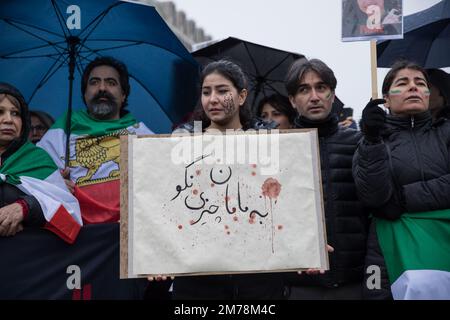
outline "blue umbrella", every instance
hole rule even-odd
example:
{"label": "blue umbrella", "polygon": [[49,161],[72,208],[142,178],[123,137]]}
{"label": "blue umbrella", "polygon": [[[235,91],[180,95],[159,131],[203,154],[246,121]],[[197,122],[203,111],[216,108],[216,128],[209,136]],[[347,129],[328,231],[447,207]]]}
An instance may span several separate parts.
{"label": "blue umbrella", "polygon": [[450,0],[444,0],[427,9],[404,18],[404,38],[401,40],[396,40],[382,41],[377,43],[377,61],[379,67],[389,67],[397,60],[402,58],[414,61],[427,68],[438,68],[450,66]]}
{"label": "blue umbrella", "polygon": [[140,121],[156,132],[168,132],[172,124],[179,122],[182,117],[194,107],[197,94],[198,64],[158,14],[154,7],[139,4],[109,0],[20,0],[1,0],[0,5],[0,81],[8,82],[18,87],[23,93],[31,108],[44,110],[57,118],[67,110],[85,108],[81,95],[80,78],[84,67],[98,56],[112,56],[122,61],[127,65],[131,78],[131,91],[128,109]]}

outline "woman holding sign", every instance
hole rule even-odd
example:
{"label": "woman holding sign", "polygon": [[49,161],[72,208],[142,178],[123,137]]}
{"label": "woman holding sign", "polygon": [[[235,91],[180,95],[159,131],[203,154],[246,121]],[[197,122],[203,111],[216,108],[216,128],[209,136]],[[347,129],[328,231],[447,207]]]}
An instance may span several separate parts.
{"label": "woman holding sign", "polygon": [[[394,299],[450,299],[450,242],[448,237],[450,229],[450,123],[444,119],[432,123],[431,115],[428,109],[430,92],[428,78],[424,69],[413,63],[403,61],[395,64],[385,77],[382,88],[383,98],[369,102],[363,111],[362,118],[364,138],[360,144],[354,158],[353,173],[361,200],[371,209],[374,218],[369,235],[366,263],[369,271],[366,292],[369,298],[390,298],[391,291]],[[371,277],[381,272],[381,289]],[[390,111],[387,115],[377,104],[383,104]]]}
{"label": "woman holding sign", "polygon": [[[224,132],[226,130],[234,130],[238,131],[252,128],[263,129],[261,125],[253,125],[246,102],[247,94],[247,80],[241,68],[233,62],[221,60],[208,64],[204,69],[201,76],[201,111],[196,120],[200,120],[202,124],[202,131],[206,132],[216,130]],[[224,300],[247,299],[283,299],[283,279],[281,274],[262,273],[260,274],[191,276],[176,277],[173,284],[173,299],[220,299]],[[195,128],[190,124],[181,127],[192,132]]]}

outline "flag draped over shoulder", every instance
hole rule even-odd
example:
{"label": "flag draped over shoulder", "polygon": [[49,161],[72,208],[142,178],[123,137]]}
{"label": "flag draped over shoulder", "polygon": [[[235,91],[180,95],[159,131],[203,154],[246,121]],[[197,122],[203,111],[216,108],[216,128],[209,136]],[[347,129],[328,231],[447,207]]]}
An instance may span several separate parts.
{"label": "flag draped over shoulder", "polygon": [[[71,180],[76,183],[75,195],[79,202],[83,220],[86,224],[118,221],[120,214],[120,170],[119,166],[120,156],[120,136],[131,134],[145,135],[153,133],[142,123],[137,123],[136,119],[129,113],[116,120],[98,120],[92,117],[84,110],[80,110],[73,113],[71,118],[70,153],[69,163]],[[66,114],[56,122],[37,145],[46,150],[61,170],[65,165],[66,134],[65,130]]]}
{"label": "flag draped over shoulder", "polygon": [[394,299],[450,299],[450,210],[441,210],[437,211],[404,214],[397,221],[389,221],[381,219],[376,219],[376,226],[378,238],[384,257]]}
{"label": "flag draped over shoulder", "polygon": [[68,190],[55,164],[47,153],[30,142],[27,142],[6,160],[0,167],[0,173],[1,183],[8,183],[15,186],[23,192],[36,198],[39,203],[47,222],[45,228],[52,231],[69,243],[73,243],[82,225],[80,210],[77,200]]}

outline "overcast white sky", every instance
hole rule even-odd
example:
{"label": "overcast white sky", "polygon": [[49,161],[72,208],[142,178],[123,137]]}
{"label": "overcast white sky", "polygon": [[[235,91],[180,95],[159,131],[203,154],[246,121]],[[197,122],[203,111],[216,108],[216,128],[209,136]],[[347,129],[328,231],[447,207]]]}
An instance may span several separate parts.
{"label": "overcast white sky", "polygon": [[[329,65],[334,71],[338,82],[336,94],[343,101],[347,107],[353,107],[355,111],[355,118],[359,119],[363,108],[371,95],[370,64],[370,45],[369,41],[361,42],[341,42],[341,0],[172,0],[177,8],[185,11],[188,19],[192,19],[210,35],[215,39],[219,39],[232,36],[279,49],[301,53],[310,58],[319,58]],[[404,0],[404,14],[408,15],[426,9],[440,0]],[[381,86],[381,82],[388,69],[378,69],[379,93]]]}

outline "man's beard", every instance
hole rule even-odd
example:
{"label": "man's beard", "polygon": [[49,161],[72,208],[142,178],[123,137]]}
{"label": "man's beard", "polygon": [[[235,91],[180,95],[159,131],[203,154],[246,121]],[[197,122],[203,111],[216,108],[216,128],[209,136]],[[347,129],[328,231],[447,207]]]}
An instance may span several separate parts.
{"label": "man's beard", "polygon": [[[112,96],[107,93],[100,93],[94,97],[90,102],[87,107],[89,112],[94,118],[101,120],[109,120],[113,118],[117,114],[119,110],[119,106],[118,105]],[[107,98],[107,101],[99,100],[102,98]]]}

